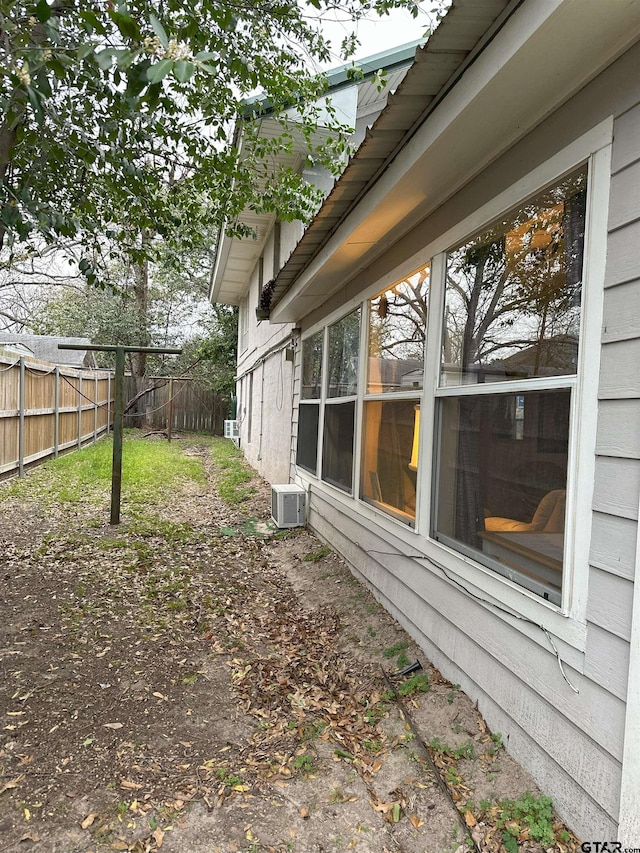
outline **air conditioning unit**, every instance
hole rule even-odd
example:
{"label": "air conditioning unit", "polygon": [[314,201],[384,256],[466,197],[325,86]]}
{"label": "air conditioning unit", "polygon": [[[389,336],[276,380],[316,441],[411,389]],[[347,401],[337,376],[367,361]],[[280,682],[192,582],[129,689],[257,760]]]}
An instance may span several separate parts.
{"label": "air conditioning unit", "polygon": [[272,485],[272,518],[278,528],[290,528],[305,525],[305,507],[306,491],[296,484]]}
{"label": "air conditioning unit", "polygon": [[224,420],[224,437],[230,439],[234,440],[236,443],[239,442],[240,436],[240,426],[238,420]]}

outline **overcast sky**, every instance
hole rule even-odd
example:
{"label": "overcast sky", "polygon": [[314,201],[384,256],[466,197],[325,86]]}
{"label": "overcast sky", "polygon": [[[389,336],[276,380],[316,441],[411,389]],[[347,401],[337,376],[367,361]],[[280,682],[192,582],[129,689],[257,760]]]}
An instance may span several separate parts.
{"label": "overcast sky", "polygon": [[[412,17],[407,10],[399,9],[393,10],[390,15],[374,20],[363,20],[358,23],[356,31],[361,43],[353,59],[361,59],[399,46],[423,37],[426,30],[431,26],[435,28],[436,21],[430,10],[442,0],[428,0],[418,4],[420,12],[417,19]],[[353,28],[353,23],[341,20],[339,14],[334,14],[335,21],[325,23],[323,28],[328,38],[332,40],[335,50],[339,49],[340,42]],[[335,67],[342,64],[342,60],[336,59],[332,62],[325,67]]]}

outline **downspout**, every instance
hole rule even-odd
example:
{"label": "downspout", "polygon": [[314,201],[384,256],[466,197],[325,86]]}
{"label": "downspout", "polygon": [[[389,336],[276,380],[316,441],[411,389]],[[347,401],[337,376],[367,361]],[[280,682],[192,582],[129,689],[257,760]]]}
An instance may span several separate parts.
{"label": "downspout", "polygon": [[264,388],[265,366],[265,359],[263,359],[261,363],[261,388],[260,411],[260,428],[257,461],[262,461],[262,452],[263,430],[264,406]]}

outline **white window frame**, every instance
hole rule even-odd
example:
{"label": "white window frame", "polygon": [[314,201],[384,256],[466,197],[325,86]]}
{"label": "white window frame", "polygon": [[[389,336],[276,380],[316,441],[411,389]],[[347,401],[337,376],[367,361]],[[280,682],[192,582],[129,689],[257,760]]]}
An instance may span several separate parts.
{"label": "white window frame", "polygon": [[[372,530],[384,531],[407,556],[422,554],[421,567],[442,577],[443,572],[475,594],[499,605],[505,618],[534,638],[539,626],[576,651],[583,652],[586,645],[586,615],[594,481],[599,371],[613,127],[613,117],[609,117],[425,246],[370,287],[360,298],[351,300],[304,332],[305,339],[324,329],[323,377],[326,373],[328,327],[360,305],[361,309],[361,348],[354,448],[353,492],[352,496],[321,480],[319,466],[317,476],[297,467],[297,478],[303,483],[330,494],[345,514],[370,524]],[[459,393],[460,389],[439,388],[440,351],[444,313],[446,253],[584,164],[588,164],[582,303],[577,378],[558,380],[565,387],[572,386],[567,493],[566,542],[562,608],[561,608],[430,536],[436,459],[435,450],[436,398]],[[425,370],[422,394],[415,400],[421,404],[419,464],[415,529],[373,505],[359,500],[363,401],[366,396],[366,365],[368,325],[368,300],[431,259],[429,308],[425,352]],[[323,378],[318,445],[318,466],[321,462],[326,379]],[[508,391],[508,383],[500,382],[493,392]],[[581,655],[573,655],[569,660],[580,668]],[[536,390],[536,378],[527,382],[527,389]]]}
{"label": "white window frame", "polygon": [[[586,609],[593,486],[595,471],[595,442],[597,418],[597,393],[606,247],[613,120],[608,119],[558,153],[441,236],[433,246],[432,284],[425,370],[425,416],[421,420],[421,476],[429,479],[428,488],[423,488],[418,528],[425,536],[425,555],[452,572],[459,582],[470,585],[512,610],[517,617],[540,624],[575,648],[584,650],[586,639]],[[586,162],[588,168],[581,322],[577,377],[569,383],[564,377],[557,381],[564,386],[572,385],[572,395],[567,483],[566,558],[563,576],[563,605],[558,607],[431,537],[430,530],[434,497],[436,405],[437,398],[461,392],[439,387],[440,349],[444,312],[446,251],[474,235],[503,215],[558,181]],[[501,382],[493,392],[508,390],[508,383]],[[539,383],[533,379],[526,384],[533,391]]]}

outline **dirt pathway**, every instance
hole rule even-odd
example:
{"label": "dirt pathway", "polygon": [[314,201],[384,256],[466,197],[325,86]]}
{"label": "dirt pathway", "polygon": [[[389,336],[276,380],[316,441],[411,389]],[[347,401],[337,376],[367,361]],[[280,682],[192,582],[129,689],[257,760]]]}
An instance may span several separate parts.
{"label": "dirt pathway", "polygon": [[[462,823],[482,850],[543,850],[527,829],[500,815],[497,800],[536,790],[530,778],[505,754],[498,735],[490,733],[466,697],[431,667],[405,634],[354,579],[339,558],[306,531],[269,532],[267,486],[256,480],[256,495],[237,511],[225,506],[210,485],[188,487],[168,505],[158,506],[145,522],[127,520],[116,531],[103,520],[104,508],[89,505],[70,511],[12,499],[0,504],[0,665],[3,673],[0,688],[0,848],[7,853],[102,853],[107,850],[205,853],[243,851],[458,853],[474,849]],[[395,682],[400,704],[382,674],[397,670],[419,657],[425,669]],[[554,851],[575,850],[575,840],[555,824]],[[414,732],[402,715],[403,705],[418,725]],[[432,770],[429,758],[439,767],[440,781]],[[431,744],[427,755],[420,740]]]}

